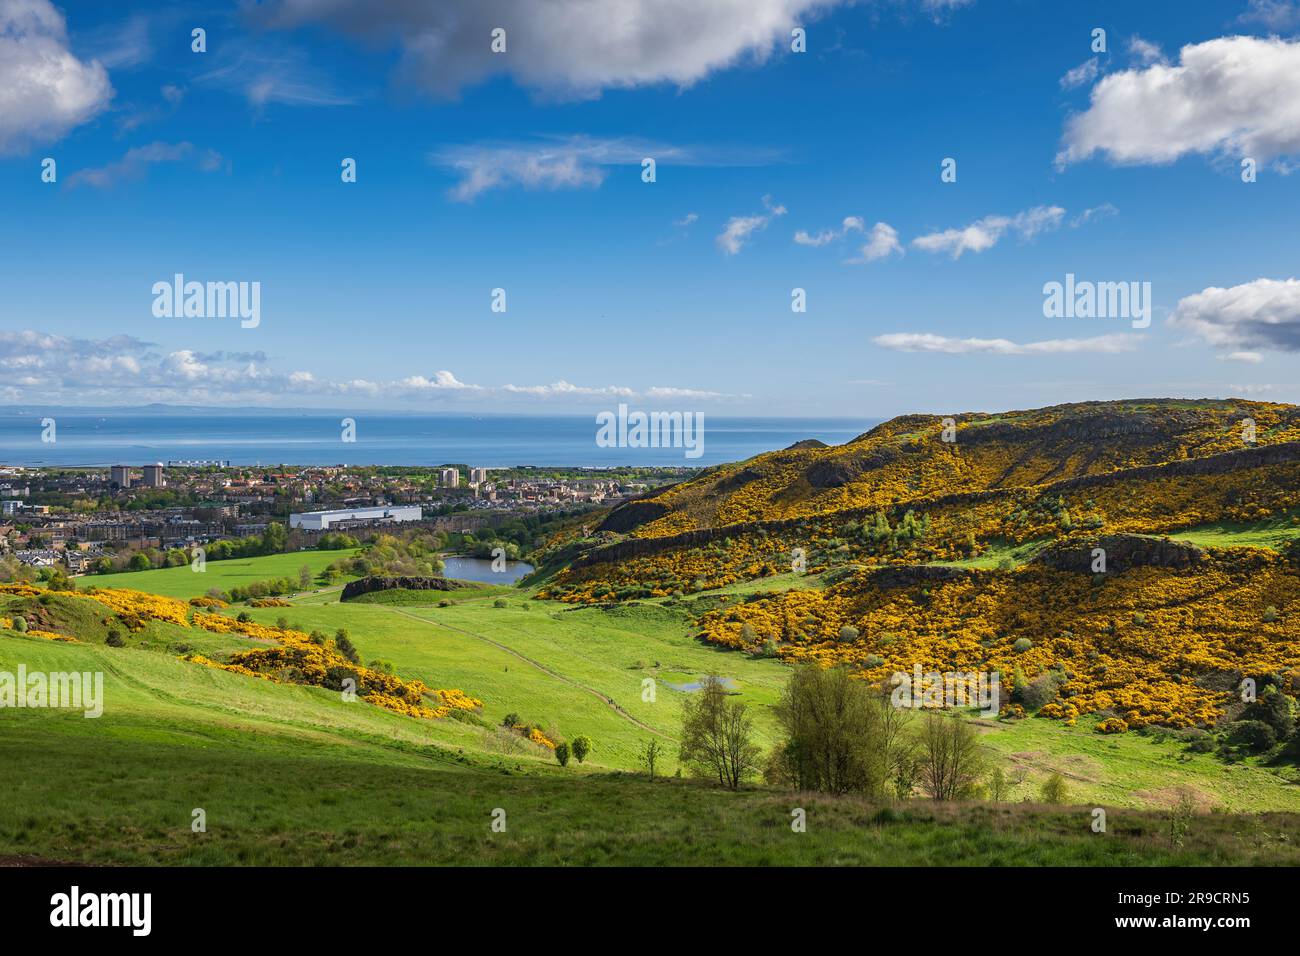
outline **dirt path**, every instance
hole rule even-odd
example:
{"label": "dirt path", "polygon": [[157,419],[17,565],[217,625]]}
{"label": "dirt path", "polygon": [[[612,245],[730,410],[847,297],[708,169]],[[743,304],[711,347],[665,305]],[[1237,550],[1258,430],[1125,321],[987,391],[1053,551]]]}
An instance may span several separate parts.
{"label": "dirt path", "polygon": [[424,618],[390,605],[378,605],[392,612],[423,623],[438,626],[477,639],[513,656],[553,678],[575,687],[599,699],[615,712],[629,722],[644,730],[669,740],[676,739],[634,717],[609,697],[601,692],[564,675],[504,644],[483,635],[429,618]]}

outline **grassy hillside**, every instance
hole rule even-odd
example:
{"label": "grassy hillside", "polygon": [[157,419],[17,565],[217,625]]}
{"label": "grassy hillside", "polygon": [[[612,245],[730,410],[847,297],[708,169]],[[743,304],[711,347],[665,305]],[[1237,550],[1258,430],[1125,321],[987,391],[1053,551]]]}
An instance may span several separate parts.
{"label": "grassy hillside", "polygon": [[[179,662],[148,651],[59,644],[9,635],[0,639],[0,668],[105,671],[107,708],[98,721],[59,711],[22,710],[5,713],[0,759],[24,771],[11,777],[0,800],[0,855],[108,863],[239,864],[576,864],[1133,865],[1204,863],[1300,862],[1300,816],[1274,815],[1255,819],[1213,814],[1195,817],[1181,848],[1170,842],[1165,814],[1112,808],[1105,838],[1090,832],[1091,808],[1042,808],[1029,805],[880,808],[859,800],[747,790],[734,794],[687,781],[565,770],[539,760],[483,754],[472,747],[474,729],[452,722],[413,721],[318,690],[282,686]],[[795,806],[809,812],[808,833],[794,834],[788,825]],[[207,832],[191,832],[193,810],[206,812]],[[491,832],[492,813],[505,810],[506,833]]]}
{"label": "grassy hillside", "polygon": [[616,510],[604,524],[609,530],[653,536],[747,521],[802,517],[860,507],[876,508],[929,496],[1043,485],[1069,479],[1215,455],[1243,448],[1242,420],[1254,421],[1258,446],[1300,440],[1300,410],[1294,406],[1235,400],[1145,400],[1073,404],[999,414],[968,413],[949,416],[954,428],[945,433],[945,416],[908,415],[889,420],[845,445],[771,452],[739,463],[708,469],[698,477]]}

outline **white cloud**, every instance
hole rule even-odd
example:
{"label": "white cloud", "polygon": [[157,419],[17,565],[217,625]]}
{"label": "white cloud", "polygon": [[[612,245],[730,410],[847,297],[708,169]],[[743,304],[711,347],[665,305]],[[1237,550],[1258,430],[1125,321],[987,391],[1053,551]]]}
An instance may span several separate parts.
{"label": "white cloud", "polygon": [[[451,96],[494,75],[507,74],[523,87],[549,96],[579,98],[597,96],[603,89],[667,83],[685,87],[741,61],[762,62],[787,43],[791,29],[848,0],[551,0],[441,0],[419,4],[408,0],[271,0],[249,10],[262,26],[285,29],[321,24],[371,43],[401,46],[400,79],[437,96]],[[496,54],[489,48],[492,29],[506,28],[506,53]]]}
{"label": "white cloud", "polygon": [[1267,394],[1279,391],[1279,386],[1272,384],[1229,384],[1228,389],[1234,392],[1247,395],[1260,394]]}
{"label": "white cloud", "polygon": [[653,399],[676,399],[681,398],[703,400],[712,400],[723,399],[733,397],[722,393],[714,391],[675,387],[653,386],[646,391],[646,397]]}
{"label": "white cloud", "polygon": [[1259,23],[1272,30],[1283,31],[1300,26],[1300,4],[1292,0],[1250,0],[1249,9],[1237,19],[1244,23]]}
{"label": "white cloud", "polygon": [[900,256],[904,255],[904,249],[898,238],[898,233],[892,226],[883,222],[878,222],[873,227],[866,243],[861,248],[859,258],[848,260],[852,263],[863,263],[881,260],[895,254]]}
{"label": "white cloud", "polygon": [[1261,353],[1248,351],[1238,351],[1219,356],[1219,360],[1257,364],[1263,361],[1263,356]]}
{"label": "white cloud", "polygon": [[865,228],[865,222],[861,217],[849,216],[843,219],[840,228],[823,230],[814,235],[802,230],[797,231],[794,236],[794,241],[798,244],[807,246],[818,247],[847,236],[849,232],[855,232],[862,233]]}
{"label": "white cloud", "polygon": [[674,225],[678,227],[688,227],[698,221],[699,215],[694,212],[690,212],[680,220],[674,221]]}
{"label": "white cloud", "polygon": [[1180,300],[1166,322],[1170,327],[1186,331],[1198,337],[1211,346],[1228,350],[1232,354],[1241,355],[1256,351],[1300,352],[1300,279],[1277,280],[1262,278],[1229,288],[1210,287]]}
{"label": "white cloud", "polygon": [[0,379],[4,401],[79,404],[129,404],[137,402],[283,404],[286,399],[322,400],[345,397],[420,406],[432,401],[447,404],[474,402],[494,404],[527,401],[581,404],[611,400],[687,398],[704,401],[747,398],[694,388],[655,386],[642,392],[627,386],[583,386],[563,380],[544,385],[488,385],[465,383],[448,369],[382,381],[360,378],[332,381],[305,370],[281,371],[262,352],[201,352],[191,349],[160,350],[155,345],[125,336],[90,341],[28,330],[0,332]]}
{"label": "white cloud", "polygon": [[1073,89],[1092,82],[1099,74],[1099,61],[1095,57],[1066,72],[1059,80],[1060,86],[1065,89]]}
{"label": "white cloud", "polygon": [[1076,228],[1093,221],[1118,215],[1119,209],[1109,202],[1104,202],[1098,206],[1086,209],[1070,221],[1071,228]]}
{"label": "white cloud", "polygon": [[1138,36],[1133,36],[1128,43],[1128,53],[1137,61],[1144,66],[1159,62],[1163,63],[1165,59],[1164,53],[1158,44],[1146,40]]}
{"label": "white cloud", "polygon": [[[774,161],[780,154],[766,149],[728,149],[678,146],[630,138],[598,138],[568,135],[525,142],[485,142],[444,147],[428,155],[430,163],[454,172],[460,178],[448,195],[456,201],[471,201],[491,189],[515,187],[550,190],[600,187],[610,168],[618,166],[640,166],[645,158],[653,158],[658,166],[738,166],[761,165]],[[680,225],[687,225],[699,218],[692,212]]]}
{"label": "white cloud", "polygon": [[69,51],[64,16],[47,0],[0,0],[0,152],[16,151],[34,143],[55,142],[73,128],[93,118],[105,108],[114,94],[106,70],[99,61],[82,62]]}
{"label": "white cloud", "polygon": [[316,107],[346,106],[357,102],[359,96],[355,92],[340,90],[327,75],[313,65],[301,51],[281,49],[273,44],[242,39],[239,44],[222,47],[212,55],[217,58],[213,68],[195,78],[197,83],[233,91],[245,97],[252,106],[259,111],[269,104]]}
{"label": "white cloud", "polygon": [[952,228],[918,237],[911,242],[914,247],[930,253],[947,253],[955,260],[966,252],[978,253],[994,247],[1006,232],[1013,231],[1026,241],[1042,233],[1059,227],[1066,211],[1060,206],[1037,206],[1010,217],[998,215],[987,216],[963,228]]}
{"label": "white cloud", "polygon": [[1179,65],[1157,64],[1107,75],[1093,88],[1089,109],[1068,119],[1057,161],[1062,166],[1102,153],[1118,164],[1169,163],[1189,153],[1220,153],[1233,157],[1252,157],[1259,161],[1300,153],[1300,41],[1234,35],[1182,47]]}
{"label": "white cloud", "polygon": [[197,168],[205,172],[212,172],[220,168],[224,161],[219,154],[211,150],[198,150],[189,142],[173,144],[155,142],[144,146],[130,149],[120,160],[102,167],[82,169],[71,174],[64,183],[69,188],[85,185],[101,188],[108,188],[122,181],[140,179],[145,175],[149,167],[155,164],[193,159]]}
{"label": "white cloud", "polygon": [[1143,336],[1127,334],[1112,334],[1080,339],[1061,339],[1024,343],[1018,343],[1005,339],[958,338],[928,333],[893,333],[874,337],[873,343],[883,348],[907,352],[925,352],[949,354],[978,354],[1023,355],[1090,353],[1112,354],[1131,351],[1141,342]]}
{"label": "white cloud", "polygon": [[720,249],[727,255],[738,254],[754,233],[764,230],[772,219],[785,215],[787,211],[783,205],[773,205],[770,196],[764,196],[762,201],[767,211],[763,214],[730,218],[722,231],[715,240]]}

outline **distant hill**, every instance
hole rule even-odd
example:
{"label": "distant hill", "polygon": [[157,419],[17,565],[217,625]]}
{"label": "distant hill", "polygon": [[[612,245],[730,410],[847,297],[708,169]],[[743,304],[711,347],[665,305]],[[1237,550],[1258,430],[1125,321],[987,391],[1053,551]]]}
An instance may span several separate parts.
{"label": "distant hill", "polygon": [[615,509],[600,529],[643,536],[659,536],[738,523],[814,516],[848,509],[884,507],[937,496],[1041,486],[1085,476],[1112,475],[1135,468],[1209,457],[1250,447],[1243,439],[1246,419],[1254,423],[1255,446],[1300,441],[1300,407],[1242,400],[1149,399],[1071,404],[996,414],[969,412],[952,416],[908,415],[895,418],[840,446],[804,442],[738,463],[710,468],[696,477]]}

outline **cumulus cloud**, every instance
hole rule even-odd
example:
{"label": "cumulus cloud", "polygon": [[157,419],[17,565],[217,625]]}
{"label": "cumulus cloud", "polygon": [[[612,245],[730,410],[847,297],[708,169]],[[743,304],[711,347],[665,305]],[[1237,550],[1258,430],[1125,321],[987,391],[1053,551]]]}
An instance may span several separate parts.
{"label": "cumulus cloud", "polygon": [[875,337],[872,342],[880,347],[905,352],[924,352],[950,354],[1032,355],[1090,353],[1112,354],[1131,351],[1142,341],[1143,335],[1113,334],[1077,339],[1059,339],[1025,343],[1019,343],[1006,339],[959,338],[927,333],[892,333]]}
{"label": "cumulus cloud", "polygon": [[898,232],[891,226],[884,222],[877,222],[873,227],[865,244],[861,247],[859,256],[848,261],[852,263],[866,263],[881,260],[896,254],[900,256],[904,255],[904,249],[898,238]]}
{"label": "cumulus cloud", "polygon": [[1282,280],[1262,278],[1229,288],[1210,287],[1180,300],[1166,322],[1169,326],[1192,334],[1211,346],[1239,356],[1256,351],[1300,352],[1300,280],[1293,278]]}
{"label": "cumulus cloud", "polygon": [[106,70],[98,60],[82,61],[69,51],[65,18],[48,0],[0,0],[0,152],[14,152],[31,144],[56,141],[73,128],[93,118],[106,107],[114,93]]}
{"label": "cumulus cloud", "polygon": [[625,385],[585,386],[562,380],[542,385],[487,385],[464,382],[448,369],[385,380],[358,378],[333,380],[304,369],[280,370],[263,352],[170,350],[127,336],[90,340],[28,330],[0,332],[0,395],[5,401],[79,404],[140,402],[282,404],[287,400],[304,400],[310,404],[334,398],[361,398],[419,406],[434,402],[449,404],[469,402],[545,402],[574,404],[632,399],[724,401],[741,397],[700,389],[656,385],[643,392]]}
{"label": "cumulus cloud", "polygon": [[212,150],[198,150],[189,141],[173,144],[155,142],[144,146],[130,149],[120,160],[101,167],[83,169],[75,172],[66,179],[65,184],[69,188],[85,185],[101,188],[108,188],[121,182],[143,178],[152,165],[192,160],[198,169],[205,172],[212,172],[220,169],[224,161],[221,155]]}
{"label": "cumulus cloud", "polygon": [[1109,74],[1092,89],[1089,109],[1068,119],[1057,161],[1061,167],[1100,153],[1119,164],[1168,164],[1187,154],[1221,154],[1265,160],[1300,153],[1300,41],[1234,35],[1182,47],[1179,65],[1160,64]]}
{"label": "cumulus cloud", "polygon": [[[397,45],[401,51],[398,78],[436,96],[447,97],[494,75],[507,74],[524,87],[548,96],[584,98],[598,95],[602,90],[668,82],[685,88],[718,70],[743,62],[762,62],[788,41],[791,29],[848,0],[552,0],[441,0],[435,3],[414,3],[409,0],[269,0],[249,10],[258,25],[277,30],[322,25],[370,44]],[[490,44],[494,28],[506,29],[506,53],[493,53]]]}
{"label": "cumulus cloud", "polygon": [[785,215],[787,211],[784,206],[771,203],[771,196],[764,196],[762,201],[767,212],[761,214],[731,217],[715,240],[720,249],[727,255],[737,255],[755,233],[764,230],[772,219]]}
{"label": "cumulus cloud", "polygon": [[797,244],[818,247],[847,236],[849,232],[855,232],[862,233],[865,228],[865,222],[861,217],[849,216],[843,219],[840,228],[822,230],[815,234],[811,234],[803,230],[797,231],[794,236],[794,240]]}
{"label": "cumulus cloud", "polygon": [[985,217],[963,228],[953,228],[920,236],[911,241],[914,247],[930,253],[948,253],[954,260],[967,252],[979,253],[991,248],[1010,230],[1025,240],[1029,240],[1044,232],[1059,228],[1066,210],[1058,206],[1038,206],[1011,216],[993,215]]}

